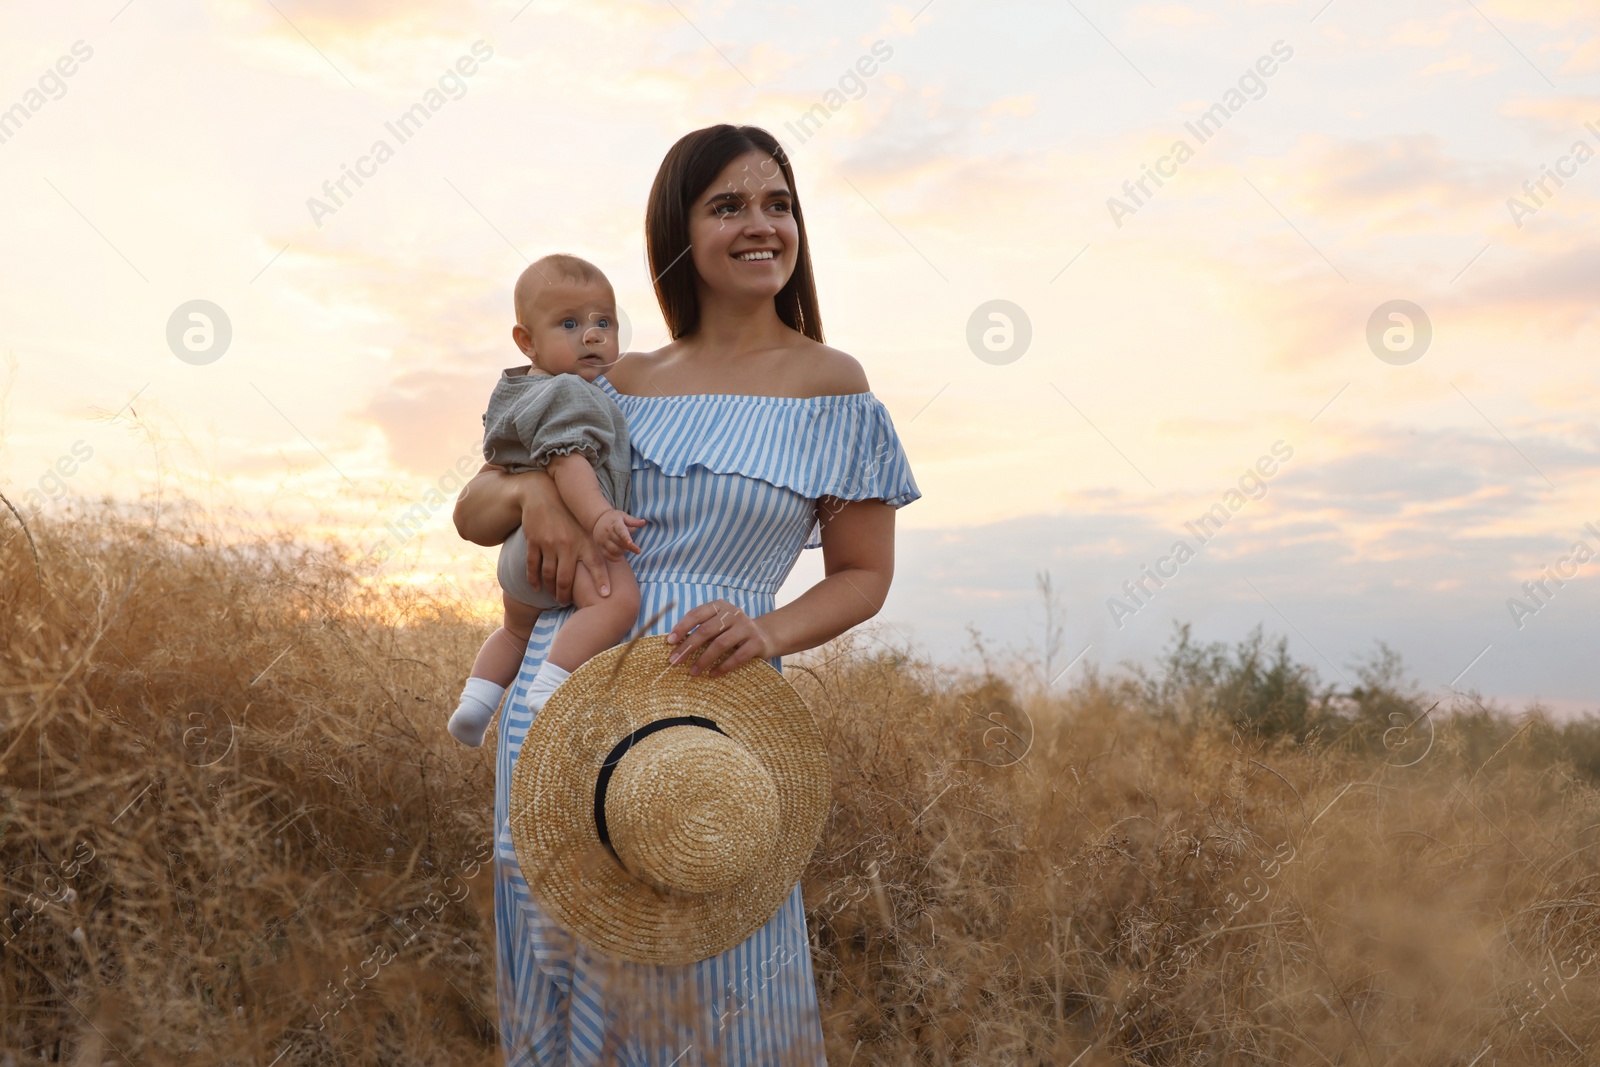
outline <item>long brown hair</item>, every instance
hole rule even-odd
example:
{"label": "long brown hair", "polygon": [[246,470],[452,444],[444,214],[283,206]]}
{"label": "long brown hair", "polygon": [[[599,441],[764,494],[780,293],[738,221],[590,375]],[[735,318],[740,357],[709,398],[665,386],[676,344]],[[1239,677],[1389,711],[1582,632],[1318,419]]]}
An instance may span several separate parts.
{"label": "long brown hair", "polygon": [[695,270],[689,250],[689,205],[708,187],[731,161],[751,151],[765,152],[777,163],[789,188],[798,235],[797,263],[789,280],[775,298],[775,308],[782,323],[820,343],[824,340],[805,224],[790,162],[780,143],[769,133],[760,127],[722,124],[694,131],[679,139],[665,155],[651,188],[646,215],[647,254],[657,297],[672,339],[693,335],[701,322]]}

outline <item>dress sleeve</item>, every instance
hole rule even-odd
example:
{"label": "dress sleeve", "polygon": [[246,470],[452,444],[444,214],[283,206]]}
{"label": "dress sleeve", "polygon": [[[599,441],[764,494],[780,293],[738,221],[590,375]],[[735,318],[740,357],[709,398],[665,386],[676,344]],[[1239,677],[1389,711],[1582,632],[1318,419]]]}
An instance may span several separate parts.
{"label": "dress sleeve", "polygon": [[[911,471],[909,462],[886,407],[875,397],[866,394],[860,402],[841,407],[828,427],[820,428],[813,457],[825,457],[812,485],[816,496],[845,501],[880,500],[897,509],[920,498],[921,494]],[[804,547],[821,547],[821,523],[814,527]]]}
{"label": "dress sleeve", "polygon": [[554,380],[525,399],[514,415],[518,436],[530,454],[530,467],[543,468],[554,457],[579,452],[585,453],[595,462],[603,461],[617,446],[612,417],[606,406],[610,401],[593,386],[574,375],[558,375]]}

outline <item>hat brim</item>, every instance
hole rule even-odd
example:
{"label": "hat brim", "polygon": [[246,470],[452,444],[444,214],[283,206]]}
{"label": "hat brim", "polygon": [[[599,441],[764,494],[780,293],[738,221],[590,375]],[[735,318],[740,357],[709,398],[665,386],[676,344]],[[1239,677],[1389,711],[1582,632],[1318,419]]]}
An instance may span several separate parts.
{"label": "hat brim", "polygon": [[[822,737],[801,696],[765,661],[749,661],[720,678],[689,677],[686,663],[671,666],[665,637],[649,637],[601,653],[572,674],[534,717],[513,767],[509,819],[518,861],[531,891],[558,922],[591,947],[624,959],[653,964],[686,964],[718,955],[748,938],[772,918],[797,883],[821,836],[832,789]],[[744,880],[716,893],[690,895],[661,891],[631,875],[600,840],[594,821],[594,786],[604,760],[619,740],[650,722],[682,714],[707,717],[759,759],[777,786],[780,813],[778,839],[771,857]]]}

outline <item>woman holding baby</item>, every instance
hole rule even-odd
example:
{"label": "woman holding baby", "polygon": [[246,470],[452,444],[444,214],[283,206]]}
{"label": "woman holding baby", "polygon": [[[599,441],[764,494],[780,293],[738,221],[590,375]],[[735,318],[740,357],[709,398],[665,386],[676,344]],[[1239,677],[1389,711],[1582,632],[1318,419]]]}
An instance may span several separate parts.
{"label": "woman holding baby", "polygon": [[[770,661],[820,645],[873,616],[885,601],[893,572],[894,510],[920,496],[887,413],[854,358],[824,345],[805,228],[790,163],[779,144],[762,129],[722,125],[689,133],[670,149],[654,181],[646,218],[649,265],[672,342],[652,353],[627,353],[594,382],[622,409],[632,447],[630,515],[640,520],[630,561],[639,592],[638,625],[666,636],[681,658],[715,678],[754,658]],[[681,967],[618,963],[586,946],[550,920],[527,889],[507,825],[508,781],[533,715],[527,694],[569,609],[540,611],[500,718],[497,756],[495,898],[502,1039],[509,1064],[824,1064],[823,1039],[800,886],[757,934],[720,955]],[[488,467],[464,491],[454,514],[460,535],[481,545],[498,545],[520,526],[527,545],[527,579],[564,605],[572,602],[574,585],[610,589],[606,558],[567,507],[550,474]],[[804,546],[822,548],[826,576],[791,604],[775,608],[775,594]],[[684,1048],[660,1035],[683,1032],[685,1013],[693,1040]]]}

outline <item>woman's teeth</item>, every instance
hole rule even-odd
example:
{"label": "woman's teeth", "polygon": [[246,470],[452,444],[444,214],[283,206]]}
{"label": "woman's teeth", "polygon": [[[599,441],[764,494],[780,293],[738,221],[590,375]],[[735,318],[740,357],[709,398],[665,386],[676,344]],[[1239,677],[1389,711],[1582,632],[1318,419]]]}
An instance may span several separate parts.
{"label": "woman's teeth", "polygon": [[749,262],[763,260],[770,260],[774,258],[773,252],[769,251],[756,251],[739,254],[735,257],[742,261]]}

